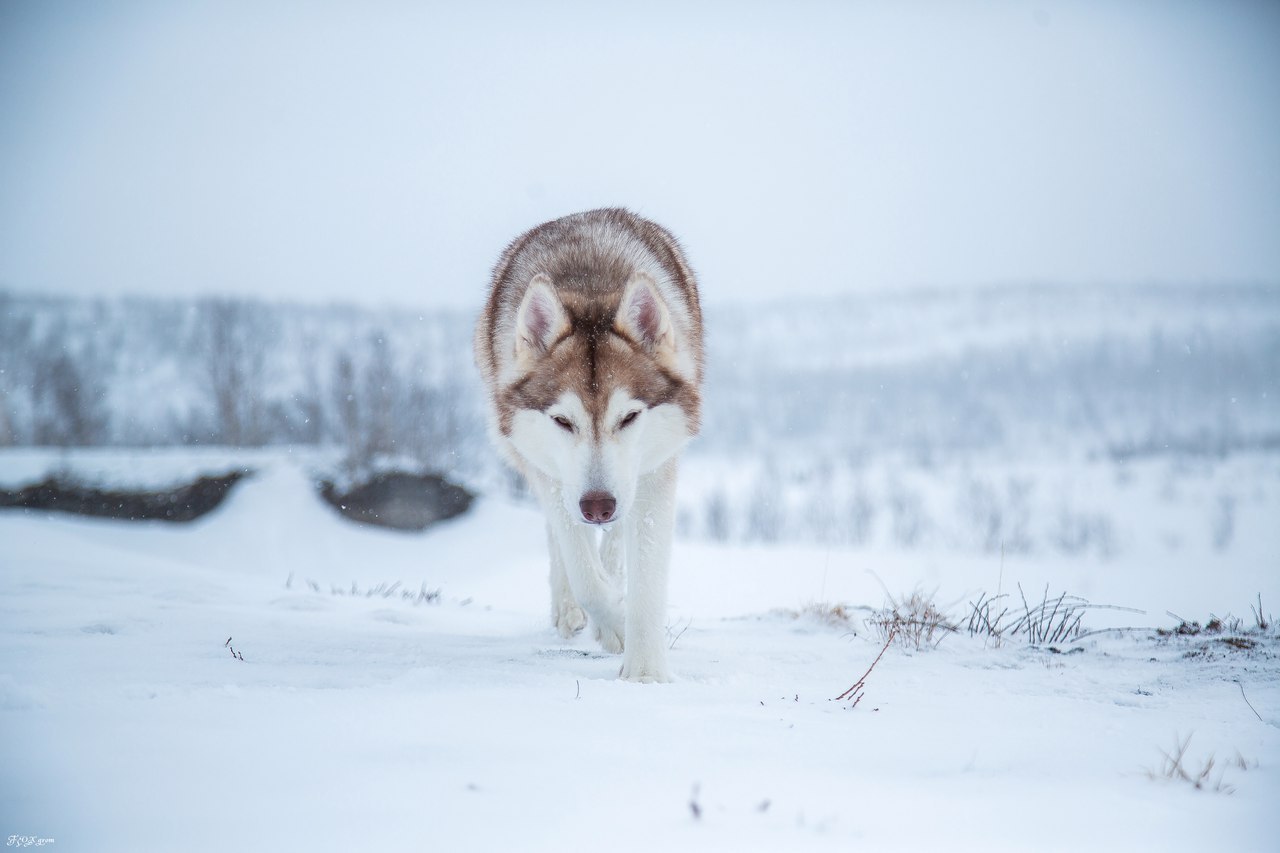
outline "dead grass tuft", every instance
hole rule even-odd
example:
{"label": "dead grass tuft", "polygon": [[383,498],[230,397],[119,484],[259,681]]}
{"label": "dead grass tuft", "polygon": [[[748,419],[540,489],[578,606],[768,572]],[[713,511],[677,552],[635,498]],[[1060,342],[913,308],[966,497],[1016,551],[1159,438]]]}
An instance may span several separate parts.
{"label": "dead grass tuft", "polygon": [[1157,628],[1155,634],[1162,639],[1194,638],[1202,641],[1186,652],[1184,656],[1213,659],[1217,652],[1231,653],[1235,651],[1254,652],[1274,642],[1279,636],[1274,619],[1266,614],[1259,594],[1256,605],[1250,604],[1252,624],[1241,618],[1229,614],[1219,617],[1211,613],[1209,618],[1203,625],[1198,621],[1188,620],[1168,610],[1167,615],[1176,620],[1176,626],[1169,628]]}
{"label": "dead grass tuft", "polygon": [[[417,591],[403,587],[400,580],[390,583],[382,582],[374,586],[361,589],[353,580],[349,588],[330,583],[330,595],[338,597],[398,599],[416,606],[422,604],[435,604],[441,602],[441,589],[428,589],[423,581]],[[311,579],[304,579],[303,583],[315,593],[323,593],[320,584]],[[292,589],[295,576],[291,572],[285,583],[285,589]]]}
{"label": "dead grass tuft", "polygon": [[[1191,734],[1182,740],[1175,735],[1174,748],[1170,751],[1160,750],[1162,761],[1159,769],[1147,769],[1148,778],[1154,781],[1158,780],[1184,782],[1199,790],[1228,795],[1234,793],[1235,787],[1224,782],[1226,770],[1231,766],[1243,772],[1256,767],[1258,763],[1248,761],[1238,751],[1233,759],[1218,767],[1216,756],[1211,755],[1198,766],[1188,763],[1187,755]],[[1214,778],[1215,767],[1218,772]]]}
{"label": "dead grass tuft", "polygon": [[1086,631],[1082,620],[1088,611],[1102,609],[1144,614],[1133,608],[1093,604],[1081,597],[1063,593],[1052,597],[1047,584],[1039,603],[1029,603],[1019,583],[1018,587],[1020,606],[1006,594],[991,596],[982,592],[976,601],[969,602],[970,612],[965,629],[970,636],[981,636],[993,641],[997,647],[1007,638],[1022,639],[1033,645],[1042,645],[1073,642],[1098,633],[1137,630],[1132,628],[1114,628]]}
{"label": "dead grass tuft", "polygon": [[960,630],[936,604],[933,593],[927,594],[917,588],[910,595],[896,598],[890,595],[885,606],[866,619],[867,625],[876,631],[882,642],[888,643],[896,640],[902,647],[914,650],[936,647],[945,637]]}
{"label": "dead grass tuft", "polygon": [[813,602],[794,612],[795,618],[807,618],[828,626],[840,628],[852,628],[854,624],[854,607],[841,603]]}

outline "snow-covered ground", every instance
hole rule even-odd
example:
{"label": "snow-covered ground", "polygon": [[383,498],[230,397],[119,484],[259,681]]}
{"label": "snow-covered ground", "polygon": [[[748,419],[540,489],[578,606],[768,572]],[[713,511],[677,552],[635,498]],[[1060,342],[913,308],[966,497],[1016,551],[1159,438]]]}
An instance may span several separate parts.
{"label": "snow-covered ground", "polygon": [[[230,463],[256,468],[217,511],[192,524],[130,523],[0,511],[0,834],[52,838],[54,850],[526,850],[606,847],[621,850],[981,849],[986,850],[1275,850],[1280,825],[1280,659],[1274,633],[1246,652],[1207,636],[1160,638],[1148,631],[1105,633],[1051,650],[954,634],[929,651],[890,648],[869,676],[861,702],[835,701],[874,661],[881,643],[858,611],[920,587],[959,619],[981,591],[1068,592],[1146,612],[1090,611],[1085,627],[1177,625],[1164,611],[1200,621],[1231,611],[1251,626],[1250,602],[1280,610],[1279,546],[1263,509],[1276,506],[1271,472],[1259,475],[1267,501],[1244,512],[1225,550],[1197,527],[1177,547],[1139,535],[1107,557],[1039,550],[1001,555],[938,540],[906,549],[883,537],[863,546],[719,545],[703,537],[678,541],[672,575],[670,627],[676,684],[640,686],[615,681],[618,663],[584,636],[564,642],[549,627],[542,523],[529,507],[486,497],[468,515],[420,535],[358,527],[338,518],[310,488],[313,460],[279,450],[247,455],[98,456],[103,479],[152,484]],[[1193,774],[1215,759],[1206,789],[1159,776],[1168,753],[1190,735],[1183,766]],[[0,480],[7,484],[43,473],[39,452],[3,451]],[[836,604],[850,605],[849,621],[821,619]]]}

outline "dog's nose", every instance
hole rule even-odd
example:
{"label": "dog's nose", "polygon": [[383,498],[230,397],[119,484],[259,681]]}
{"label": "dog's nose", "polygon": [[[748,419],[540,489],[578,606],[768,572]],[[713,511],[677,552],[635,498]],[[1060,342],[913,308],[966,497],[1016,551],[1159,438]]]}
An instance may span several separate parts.
{"label": "dog's nose", "polygon": [[609,522],[613,518],[616,508],[616,501],[614,497],[602,491],[592,491],[584,495],[580,501],[580,507],[584,520],[593,524],[601,524]]}

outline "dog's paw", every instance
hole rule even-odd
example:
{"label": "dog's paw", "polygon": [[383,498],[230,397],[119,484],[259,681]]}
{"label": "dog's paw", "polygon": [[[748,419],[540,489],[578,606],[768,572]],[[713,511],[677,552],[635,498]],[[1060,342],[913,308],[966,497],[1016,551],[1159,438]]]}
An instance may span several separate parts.
{"label": "dog's paw", "polygon": [[624,648],[624,626],[621,619],[603,624],[597,621],[594,626],[594,632],[595,638],[605,650],[615,654],[623,652]]}
{"label": "dog's paw", "polygon": [[584,610],[574,602],[566,601],[559,604],[553,612],[553,621],[557,631],[564,639],[569,639],[575,636],[583,630],[587,623],[587,616]]}
{"label": "dog's paw", "polygon": [[623,680],[638,683],[669,683],[673,680],[664,659],[646,658],[625,656],[618,677]]}

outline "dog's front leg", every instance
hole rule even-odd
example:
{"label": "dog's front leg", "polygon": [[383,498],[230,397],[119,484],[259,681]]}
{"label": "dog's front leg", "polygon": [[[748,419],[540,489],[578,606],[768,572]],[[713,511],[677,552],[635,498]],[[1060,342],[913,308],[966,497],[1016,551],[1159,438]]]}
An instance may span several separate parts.
{"label": "dog's front leg", "polygon": [[557,530],[566,576],[574,596],[593,624],[595,637],[607,651],[614,653],[623,652],[624,630],[624,619],[619,589],[608,581],[604,573],[596,543],[591,530],[584,525],[570,521],[566,513],[563,526]]}
{"label": "dog's front leg", "polygon": [[561,636],[567,639],[573,637],[586,626],[588,617],[576,599],[569,582],[561,547],[552,523],[548,521],[547,536],[550,563],[551,609],[553,623]]}
{"label": "dog's front leg", "polygon": [[672,680],[667,665],[665,629],[668,575],[674,523],[677,464],[674,458],[639,480],[634,510],[625,521],[627,581],[625,651],[620,676],[629,681],[666,683]]}
{"label": "dog's front leg", "polygon": [[[547,518],[551,556],[551,582],[554,614],[566,613],[571,621],[573,607],[560,583],[566,580],[572,597],[592,621],[596,638],[606,650],[615,653],[623,651],[624,623],[620,589],[606,577],[592,529],[570,518],[564,507],[558,484],[539,474],[533,479]],[[558,623],[557,627],[565,634],[564,627]]]}

